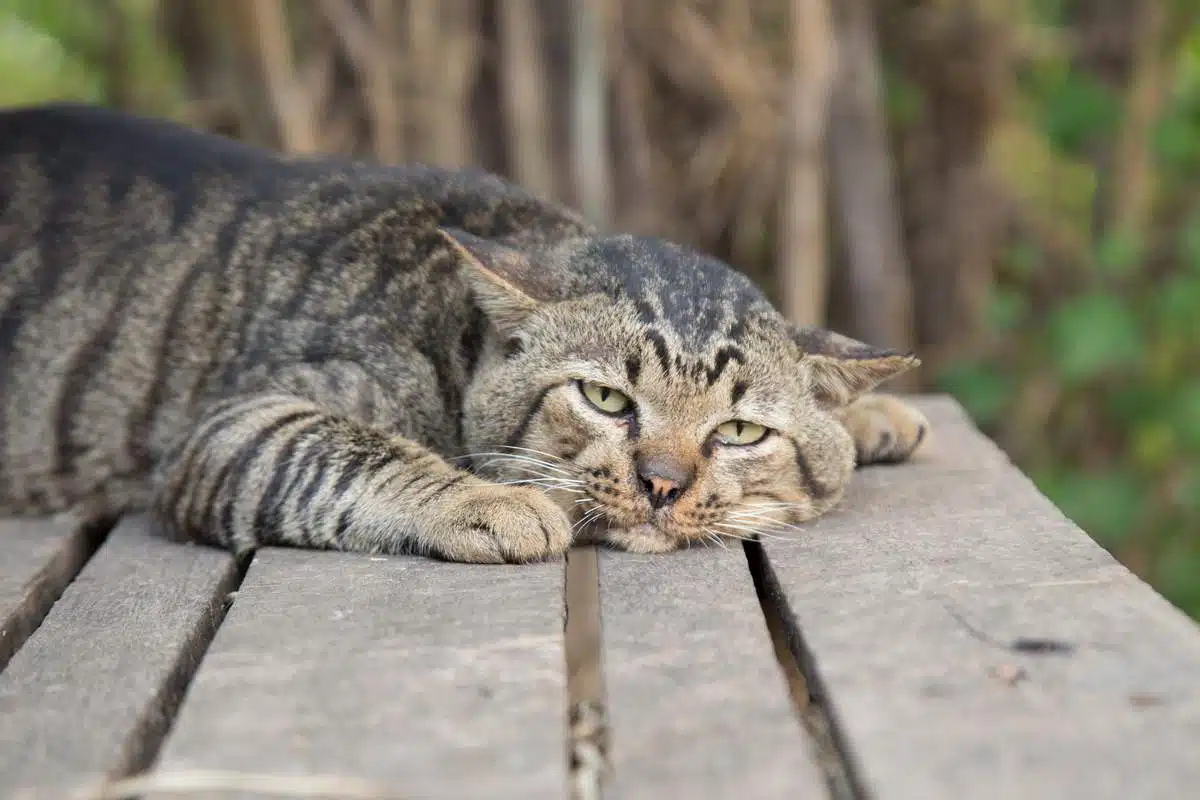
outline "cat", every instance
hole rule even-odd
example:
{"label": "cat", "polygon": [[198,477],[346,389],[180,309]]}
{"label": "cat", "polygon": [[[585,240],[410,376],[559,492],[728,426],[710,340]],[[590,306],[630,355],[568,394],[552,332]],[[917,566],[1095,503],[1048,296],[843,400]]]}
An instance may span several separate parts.
{"label": "cat", "polygon": [[0,515],[46,515],[72,508],[90,519],[148,510],[166,535],[246,553],[264,544],[425,556],[466,563],[528,562],[561,556],[571,543],[592,542],[643,554],[791,529],[835,507],[857,464],[905,460],[924,439],[929,423],[915,408],[874,388],[920,363],[914,355],[878,349],[823,329],[790,326],[748,279],[716,259],[663,240],[600,232],[575,213],[483,171],[365,164],[339,158],[290,158],[166,121],[65,102],[0,111]]}

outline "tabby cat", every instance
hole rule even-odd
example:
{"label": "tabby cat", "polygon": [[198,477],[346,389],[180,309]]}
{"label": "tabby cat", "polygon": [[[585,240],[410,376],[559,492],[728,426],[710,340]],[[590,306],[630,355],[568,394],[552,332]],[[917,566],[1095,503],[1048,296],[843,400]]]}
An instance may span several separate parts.
{"label": "tabby cat", "polygon": [[166,533],[243,552],[267,544],[381,553],[413,553],[466,562],[523,562],[561,555],[572,541],[598,541],[635,552],[656,552],[789,527],[828,511],[840,498],[856,463],[904,460],[921,441],[927,424],[914,408],[870,390],[918,363],[913,356],[879,350],[821,329],[790,327],[748,280],[718,261],[661,240],[600,233],[580,217],[487,173],[285,158],[170,123],[66,103],[0,112],[0,515],[39,515],[73,508],[90,518],[151,509]]}

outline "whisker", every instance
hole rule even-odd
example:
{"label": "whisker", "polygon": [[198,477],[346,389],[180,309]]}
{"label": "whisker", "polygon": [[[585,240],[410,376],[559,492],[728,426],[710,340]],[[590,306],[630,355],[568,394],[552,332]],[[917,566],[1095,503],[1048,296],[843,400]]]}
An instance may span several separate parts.
{"label": "whisker", "polygon": [[582,530],[601,516],[603,512],[603,508],[597,504],[597,507],[585,513],[583,517],[574,524],[571,529],[572,536],[578,531]]}
{"label": "whisker", "polygon": [[[547,475],[531,469],[520,469],[517,475],[509,480],[523,480],[532,479],[555,482],[564,485],[579,487],[586,486],[585,482],[556,475]],[[497,482],[502,483],[505,481],[498,481]]]}
{"label": "whisker", "polygon": [[718,539],[725,538],[733,539],[743,541],[754,541],[758,537],[752,535],[747,536],[732,532],[723,530],[721,531],[711,531],[712,535],[716,536]]}
{"label": "whisker", "polygon": [[801,525],[765,519],[753,519],[737,518],[729,517],[731,521],[739,523],[748,523],[772,531],[786,531],[792,533],[803,533],[805,528]]}
{"label": "whisker", "polygon": [[494,485],[512,485],[531,484],[556,488],[570,488],[574,491],[582,493],[582,489],[572,488],[583,485],[582,482],[573,481],[545,476],[539,476],[532,478],[523,478],[497,482]]}
{"label": "whisker", "polygon": [[740,513],[759,513],[783,511],[807,507],[808,503],[791,503],[771,505],[747,504],[736,506],[734,510]]}
{"label": "whisker", "polygon": [[[765,531],[760,528],[755,528],[743,526],[731,525],[727,523],[713,523],[714,525],[723,529],[721,532],[724,535],[745,540],[750,540],[765,539],[783,542],[792,542],[797,540],[792,538],[781,536]],[[738,534],[748,534],[748,536],[742,536]]]}
{"label": "whisker", "polygon": [[800,527],[792,523],[785,522],[771,517],[758,516],[754,515],[744,515],[730,514],[724,518],[724,521],[763,527],[767,529],[790,530],[799,531]]}
{"label": "whisker", "polygon": [[557,464],[549,462],[526,455],[500,452],[478,452],[463,457],[472,459],[485,458],[489,459],[480,466],[500,461],[505,462],[514,462],[531,464],[569,476],[572,472],[564,468],[565,462]]}
{"label": "whisker", "polygon": [[566,463],[565,459],[560,456],[531,448],[510,445],[498,444],[499,445],[491,445],[497,449],[503,449],[520,451],[545,456],[554,459],[559,462]]}

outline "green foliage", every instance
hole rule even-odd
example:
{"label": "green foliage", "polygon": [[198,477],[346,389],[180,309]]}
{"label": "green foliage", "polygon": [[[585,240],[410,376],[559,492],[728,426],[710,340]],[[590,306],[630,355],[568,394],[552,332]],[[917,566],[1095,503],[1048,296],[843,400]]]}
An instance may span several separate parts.
{"label": "green foliage", "polygon": [[1043,475],[1037,481],[1039,488],[1078,524],[1104,545],[1110,547],[1119,546],[1129,531],[1137,528],[1146,514],[1147,492],[1142,477],[1132,469],[1111,468],[1096,471],[1064,470],[1058,473]]}
{"label": "green foliage", "polygon": [[1049,316],[1048,339],[1055,366],[1064,381],[1074,383],[1086,381],[1135,364],[1144,353],[1143,333],[1132,308],[1120,298],[1107,292],[1095,292],[1065,299]]}
{"label": "green foliage", "polygon": [[68,42],[65,29],[49,11],[58,4],[51,3],[41,4],[16,0],[4,0],[0,5],[0,105],[26,104],[51,99],[74,99],[98,101],[103,98],[103,77],[80,54],[79,49]]}
{"label": "green foliage", "polygon": [[[1018,84],[1024,152],[1042,154],[1037,162],[1007,154],[1000,170],[1020,195],[1053,198],[1053,203],[1038,203],[1048,229],[1063,231],[1062,241],[1092,243],[1076,253],[1065,254],[1028,240],[1015,241],[1000,268],[1000,281],[988,317],[995,344],[980,361],[952,365],[940,378],[941,385],[960,399],[977,420],[1006,445],[1045,493],[1070,517],[1188,613],[1200,617],[1200,182],[1200,27],[1169,37],[1179,48],[1171,57],[1170,85],[1149,146],[1154,158],[1154,216],[1144,231],[1107,230],[1098,237],[1092,210],[1083,221],[1071,210],[1097,208],[1098,173],[1112,164],[1097,154],[1112,150],[1126,120],[1125,98],[1070,62],[1068,52],[1045,55],[1025,68]],[[1030,18],[1045,25],[1066,26],[1070,7],[1058,0],[1030,0]],[[1082,167],[1091,178],[1066,182],[1055,178]]]}
{"label": "green foliage", "polygon": [[999,421],[1014,394],[1014,377],[985,362],[966,362],[954,365],[944,370],[941,376],[941,388],[954,395],[972,417],[981,425],[990,426]]}
{"label": "green foliage", "polygon": [[156,29],[157,0],[115,0],[111,3],[79,2],[75,0],[0,0],[0,106],[20,105],[53,100],[71,100],[129,106],[145,111],[172,114],[179,110],[183,95],[178,66]]}
{"label": "green foliage", "polygon": [[1116,129],[1120,116],[1118,104],[1110,91],[1096,80],[1087,75],[1059,68],[1036,75],[1031,88],[1037,99],[1037,112],[1042,129],[1049,142],[1064,154],[1079,154],[1090,144],[1113,133]]}

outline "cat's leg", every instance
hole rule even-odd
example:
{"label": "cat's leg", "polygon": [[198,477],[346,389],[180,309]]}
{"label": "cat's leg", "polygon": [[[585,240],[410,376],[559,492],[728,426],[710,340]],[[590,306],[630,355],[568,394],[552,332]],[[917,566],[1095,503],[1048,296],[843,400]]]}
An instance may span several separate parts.
{"label": "cat's leg", "polygon": [[409,440],[384,432],[292,394],[259,394],[224,402],[211,409],[161,463],[157,483],[156,512],[170,534],[219,544],[239,553],[270,544],[377,553],[415,552],[449,560],[480,563],[525,562],[561,555],[569,545],[570,527],[565,513],[549,498],[532,488],[493,485],[454,467],[433,452]]}
{"label": "cat's leg", "polygon": [[895,396],[870,393],[857,398],[837,413],[852,436],[855,444],[857,465],[861,466],[878,463],[897,463],[908,459],[928,436],[930,425],[925,416],[912,405]]}

